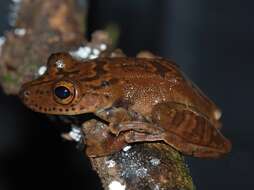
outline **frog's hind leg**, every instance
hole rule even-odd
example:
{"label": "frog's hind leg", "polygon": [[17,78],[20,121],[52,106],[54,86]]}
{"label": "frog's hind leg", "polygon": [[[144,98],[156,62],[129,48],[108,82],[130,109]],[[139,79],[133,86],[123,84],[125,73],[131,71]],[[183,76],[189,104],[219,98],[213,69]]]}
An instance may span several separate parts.
{"label": "frog's hind leg", "polygon": [[199,157],[216,158],[220,156],[221,154],[215,149],[208,149],[204,147],[189,143],[187,143],[179,137],[172,133],[167,135],[163,134],[156,134],[158,135],[152,134],[147,134],[134,131],[130,131],[123,134],[124,138],[127,143],[147,142],[163,141],[182,153],[192,156]]}
{"label": "frog's hind leg", "polygon": [[225,138],[216,127],[213,126],[210,121],[200,114],[195,110],[194,111],[185,105],[173,102],[169,102],[156,105],[153,110],[152,116],[153,118],[153,122],[162,127],[165,131],[163,136],[163,140],[168,144],[172,146],[178,150],[186,154],[191,155],[198,157],[206,157],[210,158],[217,157],[224,154],[229,152],[231,149],[231,145],[230,141]]}

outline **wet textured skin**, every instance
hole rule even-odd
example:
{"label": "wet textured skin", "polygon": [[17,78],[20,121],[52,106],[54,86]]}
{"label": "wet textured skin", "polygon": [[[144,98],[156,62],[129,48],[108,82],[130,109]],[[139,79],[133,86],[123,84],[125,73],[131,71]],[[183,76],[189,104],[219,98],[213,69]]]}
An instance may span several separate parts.
{"label": "wet textured skin", "polygon": [[[98,59],[86,61],[80,61],[74,60],[68,53],[57,53],[50,56],[48,60],[47,71],[44,75],[37,79],[23,85],[20,95],[25,105],[37,112],[58,115],[77,115],[87,113],[93,113],[103,120],[110,124],[103,130],[101,139],[97,138],[101,135],[96,133],[97,141],[91,140],[90,147],[99,147],[90,150],[89,155],[94,156],[106,155],[118,151],[127,143],[131,143],[147,141],[163,141],[180,151],[186,154],[201,157],[206,157],[213,158],[218,157],[230,151],[231,147],[230,143],[219,131],[221,124],[219,120],[221,115],[220,111],[214,103],[206,96],[189,80],[185,78],[183,74],[179,69],[172,61],[157,57],[153,57],[145,58],[141,56],[135,58],[119,57],[98,58]],[[60,86],[63,86],[70,90],[70,96],[66,99],[59,99],[55,94],[54,89]],[[64,64],[64,68],[57,68],[56,63],[61,60]],[[92,140],[94,135],[90,135]]]}

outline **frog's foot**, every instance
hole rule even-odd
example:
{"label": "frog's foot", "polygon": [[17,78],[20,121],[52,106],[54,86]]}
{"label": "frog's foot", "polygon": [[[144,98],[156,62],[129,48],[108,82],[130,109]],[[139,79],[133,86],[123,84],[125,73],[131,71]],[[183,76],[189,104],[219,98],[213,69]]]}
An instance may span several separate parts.
{"label": "frog's foot", "polygon": [[138,121],[125,121],[118,124],[116,124],[110,123],[109,128],[110,132],[116,135],[117,137],[121,132],[133,131],[146,134],[152,134],[157,135],[155,134],[160,134],[164,131],[163,129],[153,125],[146,122]]}
{"label": "frog's foot", "polygon": [[85,134],[86,152],[86,154],[90,157],[98,157],[103,156],[110,155],[121,150],[121,149],[127,145],[123,135],[121,133],[118,137],[109,132],[108,127],[107,125],[103,123],[93,119],[88,121],[83,124],[82,130]]}
{"label": "frog's foot", "polygon": [[71,126],[71,131],[70,131],[67,133],[65,133],[61,134],[61,137],[66,140],[70,141],[74,141],[79,142],[82,140],[82,136],[81,129],[78,127],[74,125]]}

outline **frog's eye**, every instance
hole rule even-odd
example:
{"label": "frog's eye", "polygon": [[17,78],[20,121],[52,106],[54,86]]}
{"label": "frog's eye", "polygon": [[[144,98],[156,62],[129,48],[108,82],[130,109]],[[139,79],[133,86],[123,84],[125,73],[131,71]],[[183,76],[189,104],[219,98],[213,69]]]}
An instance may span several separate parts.
{"label": "frog's eye", "polygon": [[75,88],[73,84],[73,83],[65,81],[61,81],[56,84],[55,85],[53,92],[55,100],[59,103],[62,104],[68,104],[72,102],[74,98],[76,93],[75,92]]}
{"label": "frog's eye", "polygon": [[69,89],[64,86],[59,86],[55,88],[54,92],[57,97],[61,99],[65,99],[69,97],[71,94]]}

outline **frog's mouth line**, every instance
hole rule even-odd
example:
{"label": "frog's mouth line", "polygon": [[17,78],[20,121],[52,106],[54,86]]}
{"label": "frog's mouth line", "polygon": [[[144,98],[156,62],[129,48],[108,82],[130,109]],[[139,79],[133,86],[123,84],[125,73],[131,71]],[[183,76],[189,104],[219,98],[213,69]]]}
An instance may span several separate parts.
{"label": "frog's mouth line", "polygon": [[94,114],[92,113],[84,113],[86,114],[72,115],[48,115],[48,116],[52,122],[57,123],[65,128],[67,127],[69,130],[69,126],[74,125],[77,127],[82,127],[82,124],[89,120],[94,119],[101,122],[107,124],[107,125],[110,124],[106,121],[100,118]]}

